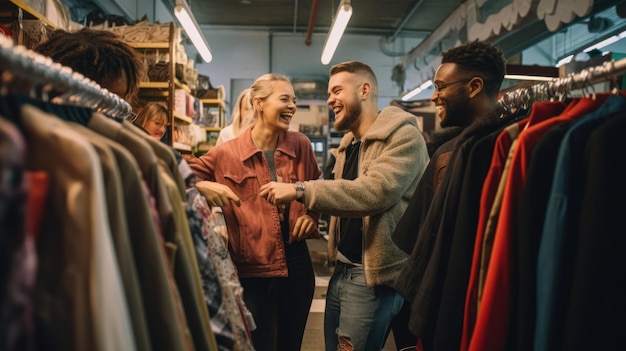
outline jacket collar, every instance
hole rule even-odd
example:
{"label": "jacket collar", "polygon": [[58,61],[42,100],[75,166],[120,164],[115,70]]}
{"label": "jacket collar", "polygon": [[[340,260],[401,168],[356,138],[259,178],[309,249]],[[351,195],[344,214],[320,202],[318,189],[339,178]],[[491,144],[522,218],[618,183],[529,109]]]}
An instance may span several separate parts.
{"label": "jacket collar", "polygon": [[[251,126],[236,138],[239,147],[241,151],[241,160],[242,162],[252,157],[256,154],[263,152],[257,148],[252,139],[251,132],[254,127],[255,126]],[[296,154],[293,143],[288,143],[288,130],[283,132],[279,133],[277,143],[276,151],[279,151],[291,157],[295,157]]]}

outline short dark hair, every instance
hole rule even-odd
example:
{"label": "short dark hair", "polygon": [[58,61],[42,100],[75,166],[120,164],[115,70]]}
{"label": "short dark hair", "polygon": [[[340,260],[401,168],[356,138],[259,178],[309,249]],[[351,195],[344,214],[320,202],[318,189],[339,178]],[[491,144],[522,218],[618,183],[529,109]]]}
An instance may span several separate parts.
{"label": "short dark hair", "polygon": [[374,84],[378,85],[376,76],[374,72],[370,66],[362,62],[358,61],[346,61],[348,62],[343,62],[335,65],[331,67],[330,72],[330,76],[342,72],[346,72],[366,75],[372,82]]}
{"label": "short dark hair", "polygon": [[485,82],[485,92],[491,96],[497,96],[504,78],[505,72],[505,61],[502,51],[488,42],[476,40],[448,50],[442,53],[442,58],[441,63],[455,63],[462,69],[474,75],[482,78]]}
{"label": "short dark hair", "polygon": [[54,61],[70,68],[99,84],[105,79],[120,77],[122,70],[125,74],[128,82],[126,99],[136,99],[142,74],[143,60],[141,54],[126,43],[123,39],[113,32],[88,28],[83,28],[74,32],[70,32],[63,30],[56,30],[51,33],[48,40],[34,48],[34,52],[50,57]]}

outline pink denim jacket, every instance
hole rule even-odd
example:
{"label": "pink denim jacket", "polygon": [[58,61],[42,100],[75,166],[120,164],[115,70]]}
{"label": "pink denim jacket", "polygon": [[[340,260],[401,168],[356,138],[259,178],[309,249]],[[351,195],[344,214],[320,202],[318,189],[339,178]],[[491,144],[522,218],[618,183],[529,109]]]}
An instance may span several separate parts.
{"label": "pink denim jacket", "polygon": [[[228,185],[240,199],[241,206],[232,205],[224,206],[223,210],[229,237],[229,248],[233,261],[237,267],[240,277],[278,277],[287,276],[287,268],[284,244],[282,239],[278,208],[261,197],[259,191],[261,185],[270,182],[270,171],[261,150],[256,147],[251,139],[251,127],[236,138],[212,148],[209,152],[199,158],[189,161],[191,168],[200,180],[209,180]],[[290,183],[318,179],[321,174],[309,139],[302,133],[290,131],[280,133],[274,155],[277,181]],[[315,220],[319,220],[319,214],[306,210],[305,205],[297,201],[292,201],[289,205],[289,227],[291,232],[298,217],[308,213]],[[316,229],[313,237],[320,236]]]}

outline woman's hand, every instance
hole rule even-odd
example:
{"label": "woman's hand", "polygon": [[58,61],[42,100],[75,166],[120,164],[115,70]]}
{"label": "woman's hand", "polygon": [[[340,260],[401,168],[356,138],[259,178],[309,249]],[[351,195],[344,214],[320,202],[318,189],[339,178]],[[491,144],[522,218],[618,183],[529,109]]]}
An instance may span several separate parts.
{"label": "woman's hand", "polygon": [[200,181],[195,184],[195,186],[206,199],[208,204],[212,207],[222,207],[227,206],[231,204],[231,202],[240,207],[240,200],[236,194],[227,186],[216,182],[208,181]]}
{"label": "woman's hand", "polygon": [[297,219],[292,232],[289,239],[289,243],[306,239],[312,234],[314,233],[317,228],[318,224],[313,218],[308,215],[303,215]]}

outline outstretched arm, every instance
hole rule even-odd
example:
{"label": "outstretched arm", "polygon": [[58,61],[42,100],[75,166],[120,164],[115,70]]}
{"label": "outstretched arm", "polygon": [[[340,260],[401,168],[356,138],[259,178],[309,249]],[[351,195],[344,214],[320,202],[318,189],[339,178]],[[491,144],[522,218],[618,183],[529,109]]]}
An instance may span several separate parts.
{"label": "outstretched arm", "polygon": [[294,183],[283,183],[272,181],[261,186],[259,195],[271,203],[276,205],[289,203],[297,198],[297,193],[295,188]]}
{"label": "outstretched arm", "polygon": [[216,206],[219,207],[227,206],[231,204],[231,202],[240,207],[240,200],[238,196],[227,186],[216,182],[208,181],[198,181],[195,185],[200,192],[207,200],[208,204],[212,207]]}

